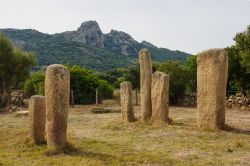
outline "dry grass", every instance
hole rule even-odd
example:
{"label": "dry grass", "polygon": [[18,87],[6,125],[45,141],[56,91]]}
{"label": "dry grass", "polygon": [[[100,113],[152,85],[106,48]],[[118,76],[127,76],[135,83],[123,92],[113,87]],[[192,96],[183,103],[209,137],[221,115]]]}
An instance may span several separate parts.
{"label": "dry grass", "polygon": [[[173,121],[171,125],[162,127],[149,124],[144,124],[138,121],[133,123],[122,123],[120,113],[94,114],[90,112],[92,106],[85,106],[71,109],[68,126],[68,147],[62,151],[56,152],[48,150],[46,145],[37,146],[31,143],[27,137],[28,133],[28,117],[14,117],[15,113],[7,114],[0,114],[0,165],[32,165],[36,166],[51,165],[63,165],[67,166],[72,165],[76,166],[79,165],[250,165],[250,112],[245,112],[227,111],[226,114],[227,131],[209,132],[205,131],[197,132],[196,121],[196,109],[173,107],[170,110],[170,116]],[[135,107],[137,118],[139,115],[139,107]]]}

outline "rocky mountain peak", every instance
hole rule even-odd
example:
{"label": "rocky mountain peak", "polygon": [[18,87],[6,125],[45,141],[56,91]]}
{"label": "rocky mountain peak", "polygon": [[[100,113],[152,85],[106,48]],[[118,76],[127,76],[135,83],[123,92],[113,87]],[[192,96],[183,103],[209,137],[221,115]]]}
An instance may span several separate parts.
{"label": "rocky mountain peak", "polygon": [[87,22],[83,22],[79,28],[78,27],[77,31],[68,32],[64,33],[64,37],[73,41],[79,42],[84,44],[88,44],[99,48],[104,48],[104,42],[103,44],[104,38],[103,34],[97,22],[95,21],[85,21]]}
{"label": "rocky mountain peak", "polygon": [[104,44],[106,48],[110,49],[115,52],[125,55],[134,54],[132,55],[137,54],[137,50],[136,45],[137,47],[138,42],[133,39],[130,35],[124,32],[115,30],[111,30],[110,33],[106,34],[105,37]]}
{"label": "rocky mountain peak", "polygon": [[133,39],[130,35],[122,31],[112,30],[114,29],[112,29],[109,34],[110,35],[118,38],[125,39]]}
{"label": "rocky mountain peak", "polygon": [[101,31],[101,30],[97,22],[95,21],[85,21],[87,22],[83,22],[79,28],[78,27],[77,31],[85,31],[90,29],[94,29],[100,31]]}
{"label": "rocky mountain peak", "polygon": [[144,47],[149,48],[158,48],[156,46],[151,43],[146,41],[142,41],[141,43]]}

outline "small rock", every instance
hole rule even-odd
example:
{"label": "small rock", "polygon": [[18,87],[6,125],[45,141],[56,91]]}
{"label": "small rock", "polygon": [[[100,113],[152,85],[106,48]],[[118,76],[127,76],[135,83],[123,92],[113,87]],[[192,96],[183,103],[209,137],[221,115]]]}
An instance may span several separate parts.
{"label": "small rock", "polygon": [[16,108],[18,107],[14,106],[12,107],[11,108],[12,112],[14,112],[18,109]]}
{"label": "small rock", "polygon": [[247,108],[245,106],[240,106],[242,107],[239,109],[244,110]]}
{"label": "small rock", "polygon": [[242,93],[238,93],[237,92],[236,97],[241,97],[242,95]]}
{"label": "small rock", "polygon": [[238,101],[241,100],[241,97],[236,97],[237,102]]}
{"label": "small rock", "polygon": [[23,116],[28,116],[28,111],[19,111],[16,113],[16,117]]}
{"label": "small rock", "polygon": [[249,104],[250,104],[250,98],[246,98],[246,103]]}

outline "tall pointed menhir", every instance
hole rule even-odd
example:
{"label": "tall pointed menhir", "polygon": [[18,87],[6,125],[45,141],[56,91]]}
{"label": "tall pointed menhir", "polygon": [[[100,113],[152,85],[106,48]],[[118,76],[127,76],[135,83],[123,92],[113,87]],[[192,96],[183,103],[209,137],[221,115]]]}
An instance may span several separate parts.
{"label": "tall pointed menhir", "polygon": [[151,93],[151,89],[152,73],[152,67],[150,54],[148,50],[146,49],[142,49],[139,53],[140,72],[140,84],[141,102],[141,107],[142,121],[149,121],[151,117],[152,113]]}
{"label": "tall pointed menhir", "polygon": [[225,119],[225,110],[226,90],[228,71],[228,56],[225,50],[221,49],[212,49],[204,51],[198,54],[197,59],[197,89],[198,93],[197,108],[197,113],[198,129],[207,129],[212,130],[221,129],[224,127]]}
{"label": "tall pointed menhir", "polygon": [[67,122],[69,106],[70,83],[70,75],[68,70],[65,66],[54,64],[56,65],[51,65],[47,67],[46,73],[45,84],[45,89],[46,111],[46,115],[47,137],[47,143],[49,148],[56,149],[61,149],[65,147],[66,143]]}

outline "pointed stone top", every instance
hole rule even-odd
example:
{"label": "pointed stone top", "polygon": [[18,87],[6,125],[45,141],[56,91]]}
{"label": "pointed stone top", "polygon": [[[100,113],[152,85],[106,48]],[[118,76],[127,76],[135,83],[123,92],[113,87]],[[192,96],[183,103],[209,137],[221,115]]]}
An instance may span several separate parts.
{"label": "pointed stone top", "polygon": [[166,73],[158,71],[156,71],[155,70],[154,75],[159,76],[164,76],[169,77]]}
{"label": "pointed stone top", "polygon": [[120,87],[125,86],[123,85],[127,85],[131,86],[131,82],[129,81],[125,81],[121,83],[120,82]]}
{"label": "pointed stone top", "polygon": [[139,53],[140,54],[149,54],[149,50],[145,48],[144,48],[140,50]]}

